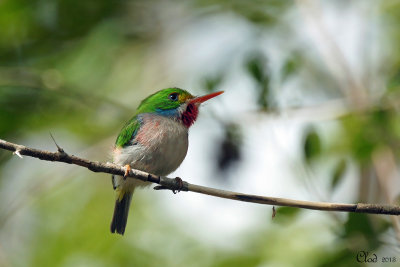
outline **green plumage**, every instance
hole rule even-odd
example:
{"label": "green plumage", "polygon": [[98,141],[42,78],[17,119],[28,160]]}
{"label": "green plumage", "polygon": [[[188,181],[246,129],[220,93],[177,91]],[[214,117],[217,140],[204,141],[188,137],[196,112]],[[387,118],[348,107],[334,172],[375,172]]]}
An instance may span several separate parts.
{"label": "green plumage", "polygon": [[139,130],[140,124],[138,120],[136,114],[132,119],[128,121],[122,129],[117,138],[116,143],[116,147],[123,147],[128,144],[131,140],[136,135],[138,128]]}

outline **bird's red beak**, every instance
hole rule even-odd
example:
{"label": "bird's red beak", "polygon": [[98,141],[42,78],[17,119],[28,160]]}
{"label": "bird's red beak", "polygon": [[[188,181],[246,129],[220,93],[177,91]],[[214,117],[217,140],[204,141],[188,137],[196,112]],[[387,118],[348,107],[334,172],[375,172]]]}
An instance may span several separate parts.
{"label": "bird's red beak", "polygon": [[202,96],[196,97],[190,100],[190,103],[197,104],[195,103],[200,104],[204,102],[221,94],[225,92],[223,91],[218,91],[220,92],[216,92]]}

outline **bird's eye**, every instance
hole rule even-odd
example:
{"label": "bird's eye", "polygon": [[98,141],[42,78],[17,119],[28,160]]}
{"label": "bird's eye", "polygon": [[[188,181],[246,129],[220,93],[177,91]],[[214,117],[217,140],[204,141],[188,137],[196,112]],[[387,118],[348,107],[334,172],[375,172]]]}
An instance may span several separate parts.
{"label": "bird's eye", "polygon": [[169,99],[173,101],[177,101],[178,99],[178,93],[171,93],[168,97]]}

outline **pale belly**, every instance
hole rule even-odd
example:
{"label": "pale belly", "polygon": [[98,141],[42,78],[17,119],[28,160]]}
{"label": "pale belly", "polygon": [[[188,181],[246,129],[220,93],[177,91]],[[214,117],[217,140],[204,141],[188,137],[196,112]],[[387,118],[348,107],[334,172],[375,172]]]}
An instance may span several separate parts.
{"label": "pale belly", "polygon": [[[136,144],[119,149],[114,150],[113,157],[114,163],[124,166],[128,164],[133,168],[148,172],[156,175],[165,176],[176,170],[180,165],[186,156],[188,148],[188,129],[180,123],[164,117],[152,115],[144,116],[143,117],[143,123],[141,128],[137,134],[135,140]],[[118,175],[115,180],[115,186],[133,190],[136,186],[144,186],[148,184],[139,180],[133,179],[124,179]]]}

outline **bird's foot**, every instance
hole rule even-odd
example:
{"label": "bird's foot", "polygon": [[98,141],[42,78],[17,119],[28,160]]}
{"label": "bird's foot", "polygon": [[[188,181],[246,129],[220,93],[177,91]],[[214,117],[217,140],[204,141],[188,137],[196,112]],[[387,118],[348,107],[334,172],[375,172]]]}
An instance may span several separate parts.
{"label": "bird's foot", "polygon": [[173,193],[175,194],[181,191],[183,187],[183,182],[181,178],[179,177],[177,177],[174,179],[177,185],[178,185],[176,190],[172,190]]}
{"label": "bird's foot", "polygon": [[124,178],[125,181],[127,177],[128,177],[129,173],[131,170],[131,168],[129,164],[128,164],[126,165],[125,166],[125,173],[123,178]]}
{"label": "bird's foot", "polygon": [[174,181],[175,182],[168,185],[169,186],[159,185],[154,187],[153,189],[156,190],[166,190],[164,189],[171,190],[175,194],[179,192],[184,188],[184,184],[183,180],[179,177],[177,177],[173,179]]}

